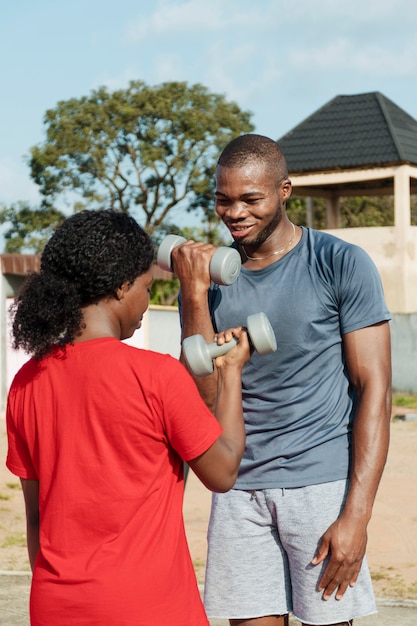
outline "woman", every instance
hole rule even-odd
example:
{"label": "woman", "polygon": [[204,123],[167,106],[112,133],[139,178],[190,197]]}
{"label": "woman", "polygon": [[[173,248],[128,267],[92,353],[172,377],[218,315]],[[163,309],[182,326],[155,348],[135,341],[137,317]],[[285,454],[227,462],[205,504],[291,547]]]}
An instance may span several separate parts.
{"label": "woman", "polygon": [[208,624],[199,594],[185,536],[182,513],[184,460],[210,490],[225,491],[233,487],[245,442],[241,402],[240,372],[250,353],[246,333],[236,328],[221,334],[220,342],[230,340],[234,334],[240,341],[237,347],[215,361],[219,374],[219,398],[215,416],[205,407],[191,378],[182,365],[172,357],[131,347],[122,342],[138,329],[149,303],[153,249],[150,238],[130,216],[112,211],[83,211],[67,219],[51,238],[42,254],[40,272],[29,276],[13,307],[13,344],[34,355],[17,374],[9,392],[7,418],[9,448],[6,466],[21,479],[26,508],[28,553],[33,573],[30,608],[32,626],[70,625],[141,626],[196,626]]}

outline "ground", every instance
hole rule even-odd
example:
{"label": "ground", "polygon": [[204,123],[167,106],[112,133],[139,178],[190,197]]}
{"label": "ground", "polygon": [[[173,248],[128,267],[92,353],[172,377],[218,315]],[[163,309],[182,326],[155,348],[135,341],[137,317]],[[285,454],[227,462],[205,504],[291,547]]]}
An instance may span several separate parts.
{"label": "ground", "polygon": [[[368,557],[376,594],[380,598],[417,598],[417,486],[416,458],[417,448],[417,420],[392,420],[390,452],[375,504],[373,517],[369,526]],[[25,518],[23,498],[18,479],[9,472],[4,464],[7,448],[4,419],[0,416],[0,570],[29,571],[25,538]],[[206,552],[206,535],[211,495],[199,482],[194,475],[190,473],[185,492],[184,515],[190,550],[199,582],[204,582],[204,567]],[[393,415],[416,412],[402,408],[394,408]]]}

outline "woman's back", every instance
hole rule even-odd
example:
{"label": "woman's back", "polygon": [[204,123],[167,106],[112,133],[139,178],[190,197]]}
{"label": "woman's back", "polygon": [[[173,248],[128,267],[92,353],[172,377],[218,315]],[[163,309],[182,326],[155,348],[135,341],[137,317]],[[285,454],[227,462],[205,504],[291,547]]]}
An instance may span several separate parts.
{"label": "woman's back", "polygon": [[[24,467],[9,447],[8,468],[29,479],[37,479],[40,485],[41,547],[35,566],[31,602],[32,623],[36,625],[58,623],[64,614],[66,624],[104,624],[189,625],[208,624],[201,603],[187,546],[182,517],[183,486],[181,457],[193,458],[205,450],[219,435],[220,427],[209,411],[203,416],[197,392],[183,367],[170,357],[130,347],[113,338],[102,338],[68,346],[39,361],[31,360],[16,377],[10,394],[8,419],[10,431],[18,434],[16,445],[26,445]],[[183,401],[185,390],[188,399],[186,412]]]}

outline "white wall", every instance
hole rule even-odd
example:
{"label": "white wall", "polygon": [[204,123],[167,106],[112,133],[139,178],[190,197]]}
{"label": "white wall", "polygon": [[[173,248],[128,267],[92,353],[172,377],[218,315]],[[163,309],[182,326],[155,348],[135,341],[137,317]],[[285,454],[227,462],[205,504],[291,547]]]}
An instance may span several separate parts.
{"label": "white wall", "polygon": [[[392,345],[393,381],[394,391],[403,391],[417,394],[417,314],[394,314],[391,324]],[[140,348],[153,350],[158,352],[171,354],[174,358],[178,358],[180,353],[180,328],[178,310],[174,307],[161,307],[152,305],[146,313],[141,327],[126,343]],[[7,391],[15,374],[21,366],[29,357],[21,351],[16,352],[12,349],[8,337],[6,356],[6,373],[7,389],[4,389],[1,399],[1,412],[5,409]],[[12,299],[7,299],[6,308],[11,304]]]}
{"label": "white wall", "polygon": [[[145,313],[141,328],[135,332],[133,336],[125,342],[130,345],[163,353],[171,354],[174,358],[178,358],[180,353],[180,328],[178,311],[176,307],[163,307],[151,305],[148,311]],[[11,346],[9,327],[6,331],[5,379],[6,384],[3,388],[0,399],[0,409],[3,413],[6,405],[8,390],[15,375],[20,368],[30,357],[22,350],[15,351]],[[6,308],[5,318],[9,319],[8,310],[13,301],[13,298],[5,298]]]}
{"label": "white wall", "polygon": [[125,342],[128,344],[166,354],[170,354],[177,359],[180,353],[180,334],[181,336],[178,310],[176,307],[151,305],[145,315],[140,329],[136,331],[132,337]]}

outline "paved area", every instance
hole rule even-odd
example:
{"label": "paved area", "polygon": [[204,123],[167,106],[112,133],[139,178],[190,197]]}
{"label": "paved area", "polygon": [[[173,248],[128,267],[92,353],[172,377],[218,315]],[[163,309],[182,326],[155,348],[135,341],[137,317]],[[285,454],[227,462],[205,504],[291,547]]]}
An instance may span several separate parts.
{"label": "paved area", "polygon": [[[28,603],[30,584],[30,575],[21,573],[7,574],[0,572],[0,626],[29,626],[28,611]],[[355,621],[355,626],[417,626],[417,600],[379,600],[378,605],[379,611],[377,615]],[[211,626],[228,626],[228,622],[224,620],[211,620]],[[290,626],[299,626],[299,622],[291,619]]]}

